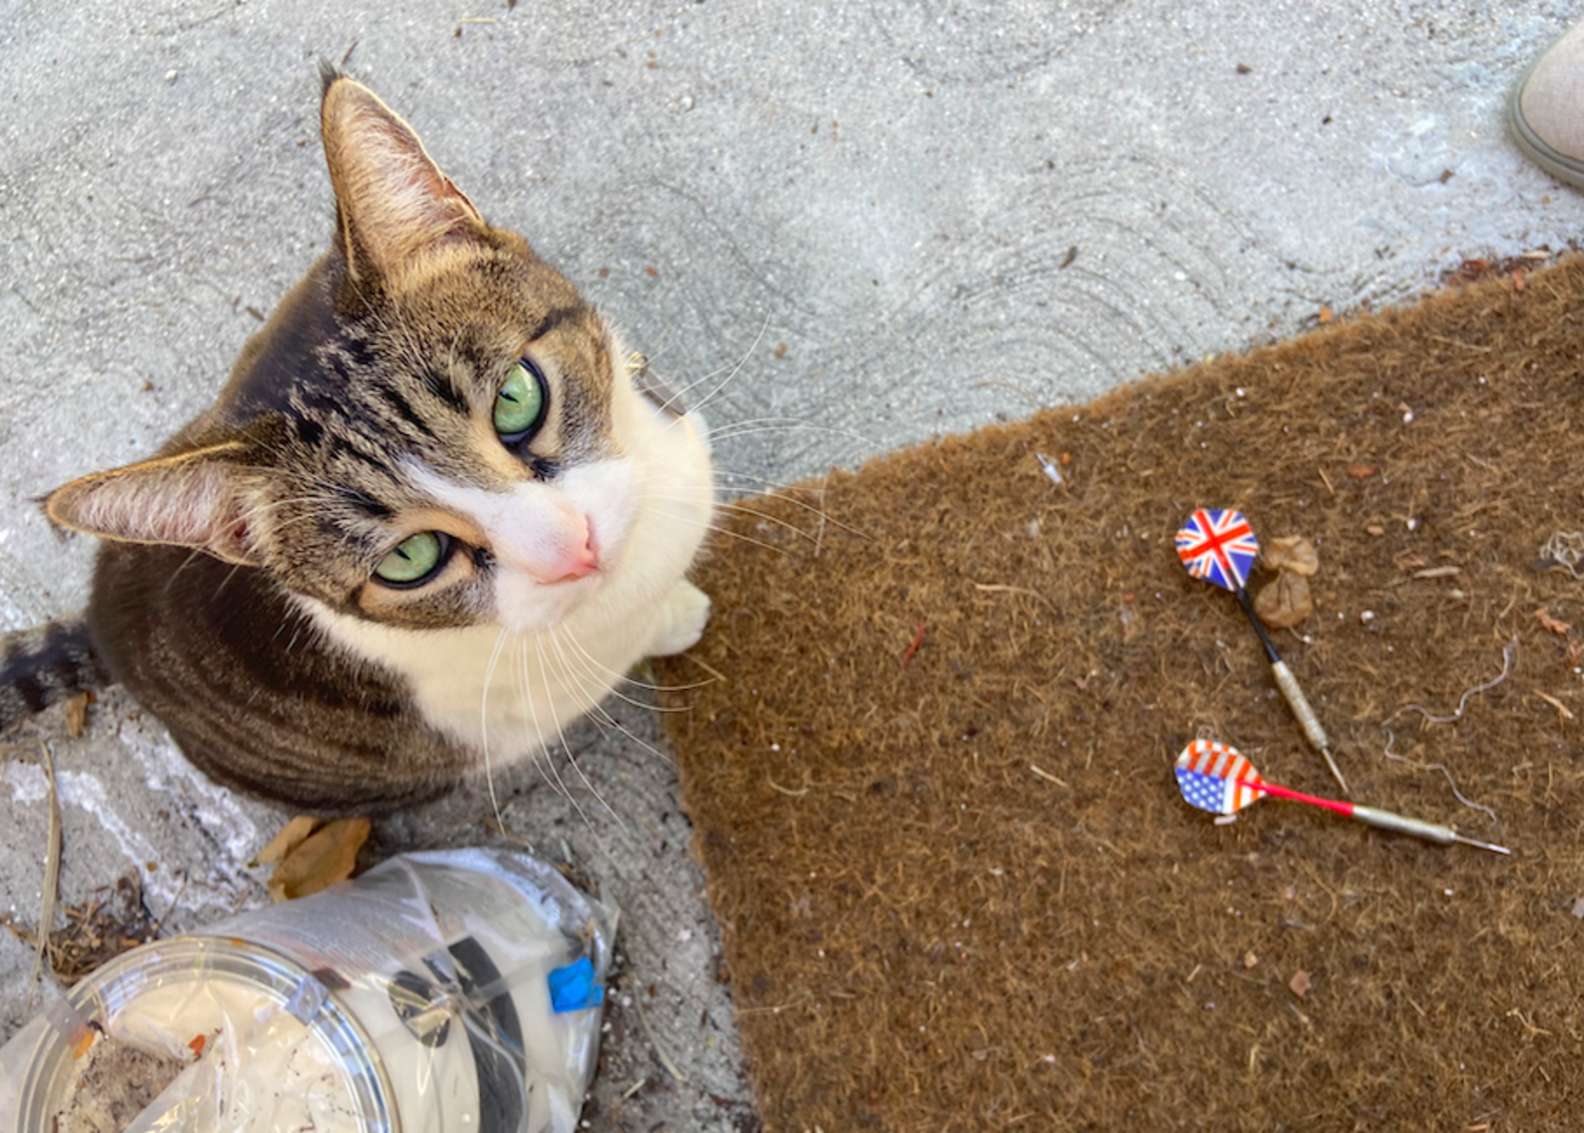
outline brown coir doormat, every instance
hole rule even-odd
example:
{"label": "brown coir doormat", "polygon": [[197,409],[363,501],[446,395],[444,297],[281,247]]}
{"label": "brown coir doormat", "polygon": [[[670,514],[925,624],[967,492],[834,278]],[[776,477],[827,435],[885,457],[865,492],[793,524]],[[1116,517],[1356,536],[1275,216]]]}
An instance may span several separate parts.
{"label": "brown coir doormat", "polygon": [[[696,656],[726,679],[675,696],[692,710],[669,717],[766,1128],[775,1131],[1291,1129],[1560,1130],[1584,1128],[1584,585],[1541,549],[1555,533],[1584,529],[1584,266],[1577,262],[1521,279],[1503,278],[1129,388],[1096,403],[898,453],[728,520],[758,545],[723,539],[702,574],[717,611]],[[1320,759],[1305,749],[1232,598],[1184,576],[1171,546],[1178,523],[1197,504],[1240,506],[1265,537],[1304,534],[1320,549],[1313,617],[1277,640],[1330,731],[1357,798],[1515,846],[1514,859],[1394,837],[1294,804],[1266,801],[1225,827],[1180,802],[1169,766],[1188,740],[1206,734],[1239,745],[1274,782],[1334,794]],[[1062,488],[1040,471],[1036,451],[1061,461]],[[685,660],[666,671],[673,684],[699,675]]]}

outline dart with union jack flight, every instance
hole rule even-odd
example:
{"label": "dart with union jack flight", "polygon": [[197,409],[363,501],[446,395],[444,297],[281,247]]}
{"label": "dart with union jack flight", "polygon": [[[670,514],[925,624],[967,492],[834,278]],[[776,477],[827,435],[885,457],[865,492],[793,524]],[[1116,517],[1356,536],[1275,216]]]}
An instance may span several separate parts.
{"label": "dart with union jack flight", "polygon": [[1453,828],[1346,801],[1318,797],[1267,782],[1238,749],[1218,741],[1199,739],[1189,744],[1176,759],[1175,774],[1180,793],[1190,805],[1217,815],[1231,815],[1267,796],[1309,804],[1387,830],[1402,833],[1444,845],[1463,844],[1506,855],[1512,854],[1509,848],[1464,836]]}
{"label": "dart with union jack flight", "polygon": [[1328,737],[1293,674],[1279,654],[1266,629],[1255,612],[1245,584],[1260,550],[1258,539],[1246,517],[1239,510],[1216,508],[1199,508],[1193,511],[1174,537],[1180,561],[1191,576],[1233,593],[1260,639],[1271,666],[1272,676],[1312,747],[1322,755],[1332,776],[1346,795],[1350,790],[1332,755]]}

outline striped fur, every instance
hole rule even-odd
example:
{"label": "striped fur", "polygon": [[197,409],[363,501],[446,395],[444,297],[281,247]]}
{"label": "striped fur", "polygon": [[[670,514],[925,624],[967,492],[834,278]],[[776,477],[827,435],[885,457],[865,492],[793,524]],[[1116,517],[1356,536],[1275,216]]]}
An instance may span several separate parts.
{"label": "striped fur", "polygon": [[109,677],[94,651],[86,625],[79,618],[51,622],[31,629],[0,635],[0,731],[49,706],[79,693],[99,688],[108,683]]}
{"label": "striped fur", "polygon": [[[629,354],[606,319],[517,234],[491,225],[436,166],[410,127],[359,83],[329,75],[320,115],[337,212],[333,243],[245,345],[217,401],[144,462],[81,477],[49,494],[44,509],[55,524],[103,539],[85,625],[42,632],[0,684],[1,721],[103,674],[94,659],[164,722],[189,759],[217,780],[316,813],[387,810],[437,793],[489,763],[524,758],[557,739],[564,724],[591,709],[641,656],[686,648],[702,630],[709,601],[684,579],[710,522],[714,488],[703,422],[662,399],[625,364]],[[520,440],[503,439],[490,422],[506,375],[526,360],[549,398],[541,427]],[[390,586],[374,573],[392,549],[417,532],[436,532],[447,552],[421,586]],[[592,573],[565,573],[555,566],[575,552]]]}

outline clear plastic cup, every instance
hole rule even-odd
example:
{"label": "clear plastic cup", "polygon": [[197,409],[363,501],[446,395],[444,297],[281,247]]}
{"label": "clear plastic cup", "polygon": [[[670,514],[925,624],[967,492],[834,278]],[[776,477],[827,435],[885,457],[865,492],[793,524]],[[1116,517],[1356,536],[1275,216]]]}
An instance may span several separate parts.
{"label": "clear plastic cup", "polygon": [[133,1132],[302,1130],[309,1133],[572,1133],[595,1065],[602,1014],[597,1003],[558,1012],[552,1004],[549,973],[586,960],[598,985],[604,982],[614,930],[614,913],[582,895],[555,870],[531,857],[510,851],[476,849],[403,855],[325,893],[239,915],[199,934],[153,942],[124,954],[86,978],[0,1050],[0,1132],[51,1133],[74,1084],[76,1063],[94,1042],[113,1041],[185,1059],[187,1065],[128,1128]]}

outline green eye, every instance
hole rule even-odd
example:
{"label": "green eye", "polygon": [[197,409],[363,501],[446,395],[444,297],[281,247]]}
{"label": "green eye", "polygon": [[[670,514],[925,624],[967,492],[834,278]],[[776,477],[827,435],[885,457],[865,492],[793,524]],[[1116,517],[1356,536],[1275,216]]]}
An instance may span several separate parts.
{"label": "green eye", "polygon": [[524,360],[513,365],[498,393],[493,412],[493,425],[498,435],[507,443],[520,442],[536,431],[544,416],[547,396],[543,380],[536,368]]}
{"label": "green eye", "polygon": [[439,532],[421,532],[407,538],[385,556],[375,568],[374,573],[379,580],[396,587],[415,586],[427,580],[444,563],[450,538]]}

